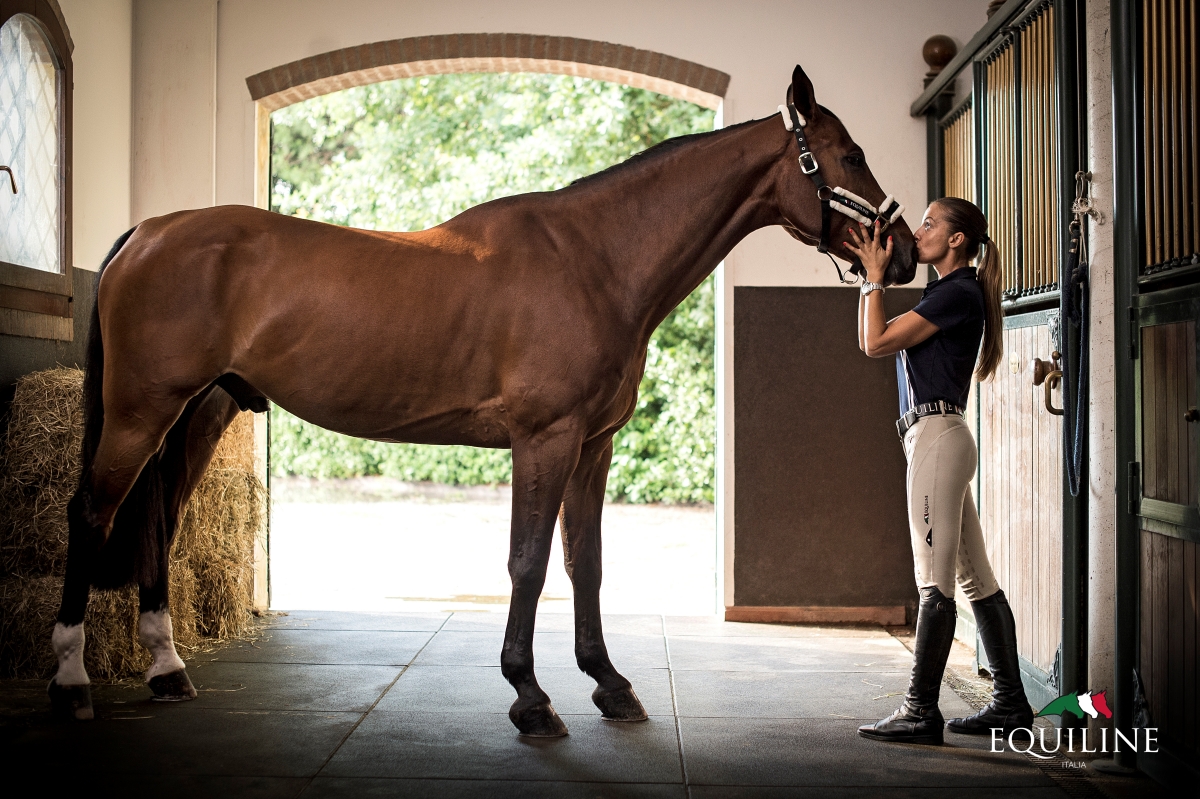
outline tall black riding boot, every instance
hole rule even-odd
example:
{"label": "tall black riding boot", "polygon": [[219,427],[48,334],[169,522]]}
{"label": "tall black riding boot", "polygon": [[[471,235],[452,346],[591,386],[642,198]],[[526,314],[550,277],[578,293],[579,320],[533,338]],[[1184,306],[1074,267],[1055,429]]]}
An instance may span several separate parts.
{"label": "tall black riding boot", "polygon": [[994,728],[1003,728],[1005,736],[1016,728],[1032,728],[1033,714],[1022,685],[1018,656],[1014,615],[1002,590],[990,596],[972,603],[980,638],[985,648],[993,678],[993,696],[991,702],[972,717],[952,719],[948,724],[949,730],[962,734],[987,735]]}
{"label": "tall black riding boot", "polygon": [[943,718],[938,708],[939,693],[945,667],[952,644],[957,614],[954,602],[943,595],[937,586],[920,589],[921,597],[914,646],[914,662],[909,687],[902,705],[894,714],[874,724],[859,727],[859,734],[864,737],[879,740],[904,743],[939,744],[943,742]]}

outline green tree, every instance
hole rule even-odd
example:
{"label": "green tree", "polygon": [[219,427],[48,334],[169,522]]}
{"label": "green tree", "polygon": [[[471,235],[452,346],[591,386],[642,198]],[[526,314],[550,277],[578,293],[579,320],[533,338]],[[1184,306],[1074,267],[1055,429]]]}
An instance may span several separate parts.
{"label": "green tree", "polygon": [[[362,228],[405,231],[429,228],[481,202],[518,193],[554,190],[603,169],[670,137],[712,130],[712,111],[645,90],[577,77],[520,73],[516,74],[457,74],[399,80],[345,90],[280,109],[272,115],[272,208],[284,214]],[[713,500],[715,458],[714,347],[714,296],[710,278],[669,316],[651,340],[637,411],[629,425],[618,434],[609,484],[609,496],[629,502]],[[506,482],[511,479],[511,457],[507,450],[384,444],[345,437],[314,427],[276,407],[272,421],[272,462],[275,473],[331,477],[380,474],[406,479],[459,483]]]}

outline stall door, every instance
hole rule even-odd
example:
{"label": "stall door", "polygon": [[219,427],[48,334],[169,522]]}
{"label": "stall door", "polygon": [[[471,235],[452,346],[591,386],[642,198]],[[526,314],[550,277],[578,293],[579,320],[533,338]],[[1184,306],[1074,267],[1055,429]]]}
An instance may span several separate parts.
{"label": "stall door", "polygon": [[[1007,317],[1004,335],[1005,359],[993,380],[978,385],[980,470],[978,479],[981,522],[990,558],[999,583],[1009,599],[1016,620],[1024,680],[1032,703],[1040,707],[1057,697],[1062,608],[1063,496],[1061,418],[1047,410],[1044,385],[1034,385],[1033,359],[1049,362],[1056,347],[1049,327],[1050,311]],[[1061,390],[1052,390],[1050,398],[1055,408],[1061,408]],[[981,663],[986,663],[982,647],[978,648]]]}
{"label": "stall door", "polygon": [[1198,611],[1198,573],[1200,569],[1200,464],[1199,459],[1200,413],[1197,409],[1197,320],[1200,316],[1200,289],[1189,287],[1139,297],[1138,405],[1135,413],[1139,423],[1137,470],[1141,488],[1138,509],[1140,531],[1139,672],[1153,726],[1159,727],[1163,749],[1195,767],[1200,761],[1200,669],[1197,658],[1200,618]]}

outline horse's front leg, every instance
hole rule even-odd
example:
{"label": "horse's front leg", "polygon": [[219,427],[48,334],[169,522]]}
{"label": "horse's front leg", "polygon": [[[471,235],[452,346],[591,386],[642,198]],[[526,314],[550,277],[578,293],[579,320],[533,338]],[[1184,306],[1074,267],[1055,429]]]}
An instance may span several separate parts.
{"label": "horse's front leg", "polygon": [[513,585],[508,622],[501,657],[502,673],[519,694],[509,712],[510,719],[523,736],[554,737],[566,735],[568,730],[551,705],[549,696],[539,687],[534,674],[533,638],[537,605],[545,581],[557,510],[561,505],[566,484],[579,458],[580,437],[574,428],[563,424],[561,429],[550,429],[513,442],[513,505],[508,568]]}
{"label": "horse's front leg", "polygon": [[603,637],[599,598],[602,574],[601,543],[601,518],[609,468],[612,456],[612,444],[610,439],[585,445],[578,465],[568,484],[561,512],[561,525],[565,565],[573,585],[575,620],[575,650],[578,667],[598,682],[591,698],[606,719],[618,721],[645,721],[647,715],[630,682],[615,669],[610,660]]}

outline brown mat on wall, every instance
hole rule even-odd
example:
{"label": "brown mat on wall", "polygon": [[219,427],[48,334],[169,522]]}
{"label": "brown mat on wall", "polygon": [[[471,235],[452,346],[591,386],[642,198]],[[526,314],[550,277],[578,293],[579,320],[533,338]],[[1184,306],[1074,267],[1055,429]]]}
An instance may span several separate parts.
{"label": "brown mat on wall", "polygon": [[[842,288],[736,287],[734,301],[735,505],[734,604],[729,617],[768,621],[852,621],[902,624],[904,608],[912,619],[917,599],[906,519],[905,461],[894,423],[899,413],[894,358],[870,359],[858,349],[856,334],[858,291]],[[885,298],[890,317],[911,309],[920,298],[920,289],[891,289]]]}

